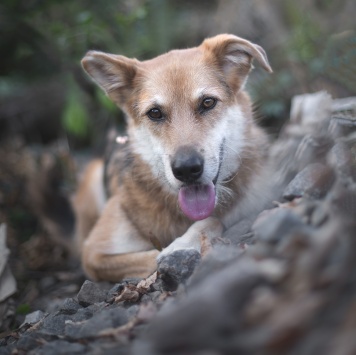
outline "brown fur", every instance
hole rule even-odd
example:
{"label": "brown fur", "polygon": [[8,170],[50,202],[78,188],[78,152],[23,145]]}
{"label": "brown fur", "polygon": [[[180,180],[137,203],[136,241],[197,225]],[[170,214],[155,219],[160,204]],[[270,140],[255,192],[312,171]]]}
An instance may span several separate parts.
{"label": "brown fur", "polygon": [[93,186],[101,183],[101,182],[96,173],[97,169],[103,168],[103,162],[98,159],[92,161],[86,168],[76,193],[72,200],[72,204],[74,209],[76,221],[76,230],[75,232],[78,250],[81,251],[84,241],[90,233],[100,215],[101,211],[97,204],[96,197],[93,191]]}
{"label": "brown fur", "polygon": [[[101,214],[93,188],[98,181],[98,175],[103,163],[99,161],[93,162],[88,168],[74,200],[77,221],[77,238],[83,249],[82,258],[84,269],[91,278],[114,281],[130,276],[146,276],[155,269],[158,251],[154,250],[152,240],[157,240],[169,252],[186,244],[190,247],[196,247],[197,241],[203,230],[210,231],[212,236],[221,233],[221,219],[235,207],[246,194],[250,183],[262,163],[263,149],[266,140],[264,135],[253,122],[250,99],[242,89],[251,67],[252,58],[256,58],[267,71],[271,71],[265,54],[262,48],[247,41],[231,35],[221,35],[204,41],[202,45],[195,48],[170,52],[148,61],[142,62],[120,56],[91,52],[83,59],[83,65],[86,70],[118,105],[127,113],[129,141],[116,149],[105,170],[109,200]],[[147,147],[146,137],[162,146],[166,155],[171,158],[182,144],[195,147],[203,155],[208,147],[206,138],[219,128],[219,116],[230,107],[238,107],[244,118],[244,130],[243,139],[248,143],[238,156],[240,164],[238,171],[234,171],[220,184],[231,191],[231,195],[219,202],[212,217],[194,223],[181,212],[177,202],[177,193],[172,191],[168,182],[170,176],[162,176],[162,167],[157,167],[152,161],[157,158],[154,153],[146,153],[140,145]],[[201,113],[198,108],[203,97],[196,94],[202,89],[212,93],[219,98],[216,109]],[[147,118],[147,112],[152,106],[160,108],[165,117],[164,123],[157,123]]]}

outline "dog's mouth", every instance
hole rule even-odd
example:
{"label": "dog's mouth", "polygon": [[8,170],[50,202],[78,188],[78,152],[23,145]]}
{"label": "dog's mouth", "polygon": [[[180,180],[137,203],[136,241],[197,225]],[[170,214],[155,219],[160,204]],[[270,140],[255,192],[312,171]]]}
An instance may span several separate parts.
{"label": "dog's mouth", "polygon": [[181,209],[186,216],[190,219],[195,221],[202,220],[210,216],[214,210],[215,204],[215,196],[216,198],[215,187],[212,181],[207,184],[192,185],[184,186],[180,188],[178,196],[178,202]]}
{"label": "dog's mouth", "polygon": [[195,184],[190,184],[182,186],[179,191],[178,196],[178,202],[181,209],[184,214],[190,219],[194,221],[202,220],[208,218],[213,212],[215,207],[216,197],[216,193],[215,186],[217,182],[220,172],[224,154],[224,148],[225,138],[220,145],[219,154],[219,163],[218,170],[214,179],[210,182],[203,184],[199,183]]}

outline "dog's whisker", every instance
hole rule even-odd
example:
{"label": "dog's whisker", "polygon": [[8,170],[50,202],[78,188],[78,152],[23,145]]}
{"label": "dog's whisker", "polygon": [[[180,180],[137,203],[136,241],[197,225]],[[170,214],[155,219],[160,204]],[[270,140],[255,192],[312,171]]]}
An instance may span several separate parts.
{"label": "dog's whisker", "polygon": [[220,183],[225,184],[226,184],[232,181],[238,176],[239,172],[239,169],[234,175],[227,180],[224,180]]}
{"label": "dog's whisker", "polygon": [[231,151],[237,154],[238,154],[240,153],[229,145],[230,144],[225,143],[225,147],[229,149]]}

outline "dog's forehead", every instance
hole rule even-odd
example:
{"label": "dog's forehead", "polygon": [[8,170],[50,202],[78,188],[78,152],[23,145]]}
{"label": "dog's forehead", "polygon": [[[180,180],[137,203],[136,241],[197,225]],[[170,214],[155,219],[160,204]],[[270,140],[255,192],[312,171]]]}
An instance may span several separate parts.
{"label": "dog's forehead", "polygon": [[143,76],[142,82],[144,90],[147,95],[152,94],[167,98],[172,98],[176,99],[203,95],[205,91],[220,90],[218,83],[219,74],[216,70],[212,70],[212,66],[209,61],[204,52],[198,48],[193,49],[175,50],[162,55],[148,61],[142,62]]}
{"label": "dog's forehead", "polygon": [[195,62],[199,62],[203,61],[205,57],[204,52],[198,47],[194,48],[173,50],[166,53],[160,55],[152,59],[141,62],[144,68],[149,71],[154,71],[162,69],[166,69],[172,66],[172,65],[184,67],[189,67]]}

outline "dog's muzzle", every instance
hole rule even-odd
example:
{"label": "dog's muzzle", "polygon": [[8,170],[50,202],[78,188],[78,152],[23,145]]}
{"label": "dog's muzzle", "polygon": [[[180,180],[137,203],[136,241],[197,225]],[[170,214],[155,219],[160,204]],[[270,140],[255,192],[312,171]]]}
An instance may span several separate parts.
{"label": "dog's muzzle", "polygon": [[190,219],[195,221],[204,219],[210,216],[214,209],[216,196],[214,183],[210,182],[202,184],[199,180],[203,173],[204,169],[204,160],[201,154],[192,147],[188,146],[183,146],[176,153],[171,163],[172,172],[176,179],[184,183],[185,183],[180,189],[178,195],[178,203],[183,213]]}

